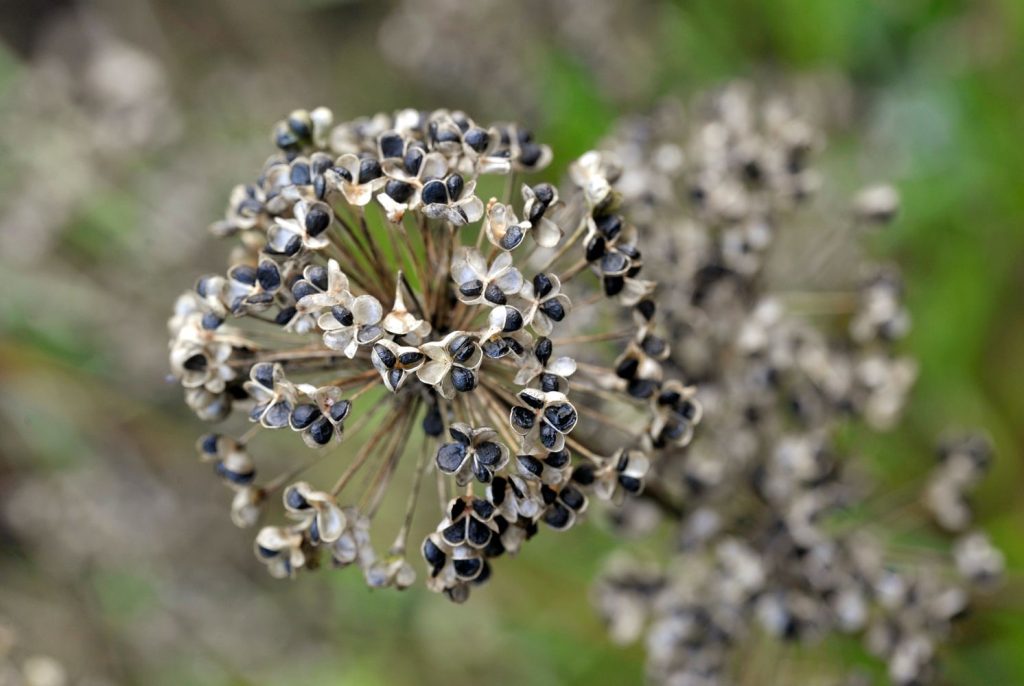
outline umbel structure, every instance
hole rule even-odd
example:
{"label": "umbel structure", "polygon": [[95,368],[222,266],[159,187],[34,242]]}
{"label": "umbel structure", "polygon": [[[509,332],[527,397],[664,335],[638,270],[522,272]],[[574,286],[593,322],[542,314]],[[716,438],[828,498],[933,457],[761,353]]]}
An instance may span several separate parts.
{"label": "umbel structure", "polygon": [[[515,551],[542,528],[569,530],[594,498],[614,503],[641,492],[654,453],[687,444],[701,415],[694,389],[662,369],[670,347],[657,328],[654,282],[641,277],[643,262],[636,230],[618,213],[617,168],[606,156],[591,152],[572,163],[565,186],[520,181],[550,164],[552,151],[515,124],[479,125],[462,112],[404,110],[335,125],[329,109],[296,110],[274,128],[276,150],[251,182],[233,188],[224,219],[211,225],[213,235],[235,242],[226,273],[201,276],[177,301],[170,322],[170,367],[184,389],[186,403],[201,419],[229,425],[198,440],[198,453],[232,492],[231,520],[240,527],[256,527],[254,554],[274,577],[293,577],[301,570],[358,565],[370,587],[407,587],[416,579],[407,544],[416,527],[418,504],[430,519],[413,550],[425,560],[427,585],[459,602],[491,575],[492,559]],[[376,516],[389,494],[401,512],[384,548],[373,543],[384,526]],[[298,434],[286,446],[274,434]]]}
{"label": "umbel structure", "polygon": [[765,683],[846,684],[846,676],[843,659],[829,659],[829,638],[859,637],[869,653],[884,661],[890,682],[904,686],[935,682],[942,648],[974,592],[990,587],[1003,569],[1003,556],[972,523],[968,495],[991,460],[991,448],[982,436],[956,435],[943,439],[935,472],[913,491],[887,485],[878,466],[882,460],[906,461],[906,455],[865,455],[863,437],[896,426],[916,375],[915,361],[899,352],[899,342],[911,327],[898,270],[872,261],[864,240],[895,217],[900,204],[895,190],[885,184],[866,187],[848,204],[815,199],[826,188],[813,163],[822,135],[795,111],[792,99],[735,84],[688,107],[668,103],[652,115],[625,121],[605,145],[621,162],[622,209],[650,240],[647,269],[664,276],[661,316],[673,346],[661,368],[695,383],[706,419],[689,449],[668,452],[647,477],[660,488],[660,498],[631,501],[617,516],[624,533],[645,533],[666,520],[673,530],[663,555],[618,555],[594,588],[594,601],[617,641],[646,640],[650,682],[683,686]]}

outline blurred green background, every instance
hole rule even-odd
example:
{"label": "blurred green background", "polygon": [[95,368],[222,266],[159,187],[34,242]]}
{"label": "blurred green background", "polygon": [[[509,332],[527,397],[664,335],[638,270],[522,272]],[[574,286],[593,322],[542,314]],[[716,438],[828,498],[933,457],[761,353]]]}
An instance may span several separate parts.
{"label": "blurred green background", "polygon": [[1008,581],[958,632],[946,660],[948,684],[1024,685],[1024,507],[1021,454],[1024,430],[1024,4],[1016,0],[774,0],[631,1],[627,0],[414,0],[395,2],[192,0],[16,0],[0,4],[0,269],[0,616],[18,628],[23,648],[59,657],[77,684],[449,684],[458,683],[601,684],[641,682],[643,650],[611,646],[588,603],[588,584],[617,540],[596,522],[567,536],[541,536],[465,606],[456,608],[418,587],[402,594],[367,591],[355,572],[308,575],[291,584],[274,582],[251,560],[250,541],[227,521],[227,495],[193,456],[192,441],[202,428],[183,406],[177,386],[167,383],[165,322],[175,296],[201,272],[221,269],[229,248],[206,237],[205,225],[220,215],[232,184],[253,174],[269,151],[268,127],[294,107],[332,106],[338,120],[404,106],[463,108],[479,119],[525,120],[557,151],[553,175],[607,132],[620,114],[647,109],[667,94],[684,97],[737,77],[769,81],[807,78],[843,84],[822,166],[842,192],[879,178],[895,183],[905,198],[901,218],[874,246],[904,267],[915,325],[908,347],[921,362],[921,377],[903,427],[862,446],[892,473],[892,487],[921,477],[931,464],[933,438],[947,428],[980,426],[992,434],[1000,458],[976,500],[982,522],[1009,557]]}

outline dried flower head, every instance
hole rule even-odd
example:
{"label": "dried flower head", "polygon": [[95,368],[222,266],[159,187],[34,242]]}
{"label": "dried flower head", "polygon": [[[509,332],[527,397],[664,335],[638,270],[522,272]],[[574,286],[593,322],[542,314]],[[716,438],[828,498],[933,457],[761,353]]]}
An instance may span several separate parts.
{"label": "dried flower head", "polygon": [[[687,443],[701,414],[692,390],[660,370],[670,348],[655,332],[654,283],[640,278],[642,262],[635,231],[617,211],[616,169],[595,152],[573,165],[572,182],[560,190],[545,182],[515,186],[518,175],[546,167],[552,152],[523,128],[509,124],[479,125],[462,112],[406,110],[335,125],[329,110],[294,111],[273,130],[278,149],[254,182],[233,189],[224,219],[212,225],[213,234],[239,240],[225,275],[205,275],[178,300],[170,323],[170,368],[185,390],[185,400],[202,420],[246,416],[252,427],[236,438],[220,432],[199,439],[199,453],[233,492],[232,521],[251,527],[268,515],[278,522],[258,530],[254,554],[276,578],[321,566],[325,551],[336,566],[358,564],[370,586],[408,587],[415,575],[406,555],[418,499],[426,481],[437,479],[440,519],[420,548],[429,570],[428,586],[459,601],[490,576],[490,561],[534,535],[541,524],[565,530],[586,510],[590,494],[613,502],[642,490],[651,452]],[[412,472],[402,525],[387,550],[376,549],[371,537],[375,515],[400,469]],[[291,430],[314,452],[310,458],[291,458],[279,473],[266,478],[252,448],[260,435]],[[504,196],[482,200],[481,191],[503,187],[490,178],[504,175]]]}
{"label": "dried flower head", "polygon": [[[653,499],[677,528],[671,562],[663,566],[617,558],[595,588],[595,602],[618,640],[634,640],[646,634],[649,670],[653,683],[710,685],[763,681],[748,669],[768,635],[784,641],[813,642],[831,634],[858,634],[887,665],[893,684],[923,684],[936,675],[937,648],[969,601],[968,584],[989,583],[1001,573],[1003,558],[980,531],[964,535],[946,558],[907,547],[899,521],[881,506],[867,470],[839,438],[844,426],[879,431],[897,423],[917,367],[896,349],[911,324],[897,270],[871,264],[857,238],[896,217],[899,198],[890,186],[873,186],[858,196],[850,212],[812,202],[821,180],[811,164],[821,136],[782,98],[759,99],[751,89],[735,85],[696,105],[686,117],[676,106],[624,124],[607,145],[621,162],[622,209],[654,243],[644,259],[649,273],[664,277],[660,326],[672,344],[670,352],[640,340],[619,359],[620,370],[642,370],[654,359],[658,372],[695,380],[707,421],[686,451],[669,450],[652,464]],[[977,483],[991,456],[986,441],[969,437],[945,443],[938,470],[927,486],[924,504],[942,528],[964,533],[972,517],[965,495]],[[622,528],[634,532],[652,527],[651,508],[637,499],[617,515]],[[772,681],[789,683],[817,677],[839,683],[829,664],[821,663],[823,674],[783,672]],[[908,512],[918,504],[904,500],[896,512]],[[673,382],[662,382],[662,397]]]}

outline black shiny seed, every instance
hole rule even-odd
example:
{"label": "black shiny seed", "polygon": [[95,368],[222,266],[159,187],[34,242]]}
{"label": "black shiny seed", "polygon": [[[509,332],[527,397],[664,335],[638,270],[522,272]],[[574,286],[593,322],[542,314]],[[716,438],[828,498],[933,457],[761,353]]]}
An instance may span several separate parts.
{"label": "black shiny seed", "polygon": [[273,365],[270,363],[259,363],[252,368],[252,378],[259,384],[268,389],[272,389],[274,385],[273,374]]}
{"label": "black shiny seed", "polygon": [[318,445],[325,445],[332,437],[334,430],[333,426],[327,418],[321,416],[313,422],[309,429],[310,435]]}
{"label": "black shiny seed", "polygon": [[214,466],[214,472],[221,478],[233,484],[243,486],[250,484],[255,480],[255,471],[251,470],[247,472],[234,472],[229,470],[222,461],[217,461]]}
{"label": "black shiny seed", "polygon": [[301,510],[309,508],[309,503],[296,488],[289,488],[286,493],[285,498],[286,505],[292,509],[297,510]]}
{"label": "black shiny seed", "polygon": [[625,288],[625,279],[621,276],[610,276],[604,278],[603,285],[606,296],[612,297],[620,293]]}
{"label": "black shiny seed", "polygon": [[321,266],[311,266],[306,271],[306,279],[322,291],[326,291],[328,286],[328,273],[326,268]]}
{"label": "black shiny seed", "polygon": [[553,299],[542,304],[539,309],[552,320],[559,322],[563,320],[565,316],[565,311],[560,301]]}
{"label": "black shiny seed", "polygon": [[404,160],[404,166],[408,174],[416,175],[419,173],[425,154],[421,148],[417,147],[410,147],[406,152]]}
{"label": "black shiny seed", "polygon": [[498,464],[501,458],[501,451],[498,444],[491,442],[485,442],[476,447],[476,457],[479,462],[489,467],[493,467]]}
{"label": "black shiny seed", "polygon": [[315,517],[310,524],[309,533],[310,541],[315,545],[319,544],[320,540],[320,535],[318,521]]}
{"label": "black shiny seed", "polygon": [[647,335],[642,341],[641,346],[645,353],[653,357],[658,357],[667,351],[667,344],[665,340],[655,335]]}
{"label": "black shiny seed", "polygon": [[224,319],[211,312],[208,312],[203,315],[201,322],[204,329],[209,330],[215,330],[223,323]]}
{"label": "black shiny seed", "polygon": [[296,300],[300,300],[304,297],[321,292],[306,280],[297,280],[292,287],[292,293]]}
{"label": "black shiny seed", "polygon": [[314,192],[317,199],[322,200],[326,197],[328,188],[326,178],[321,174],[317,174],[313,180]]}
{"label": "black shiny seed", "polygon": [[461,294],[467,297],[472,298],[478,297],[483,291],[483,282],[478,279],[474,279],[474,280],[466,282],[460,285],[459,290]]}
{"label": "black shiny seed", "polygon": [[539,205],[540,204],[546,209],[554,199],[554,188],[549,183],[541,183],[531,187]]}
{"label": "black shiny seed", "polygon": [[401,158],[404,153],[404,142],[402,138],[398,133],[391,131],[380,135],[379,142],[380,151],[383,158]]}
{"label": "black shiny seed", "polygon": [[467,447],[471,444],[471,438],[470,434],[464,431],[459,427],[455,425],[449,428],[449,434],[454,440]]}
{"label": "black shiny seed", "polygon": [[616,367],[615,373],[619,378],[626,379],[630,379],[634,378],[638,370],[639,364],[639,359],[632,357],[623,359]]}
{"label": "black shiny seed", "polygon": [[535,409],[539,409],[543,407],[544,403],[542,399],[535,396],[533,393],[521,392],[518,397],[523,402],[527,405]]}
{"label": "black shiny seed", "polygon": [[541,423],[539,433],[541,442],[547,449],[553,449],[557,442],[558,433],[549,423]]}
{"label": "black shiny seed", "polygon": [[260,285],[265,291],[275,291],[281,286],[281,274],[276,264],[270,261],[265,260],[259,264],[257,271],[257,278]]}
{"label": "black shiny seed", "polygon": [[304,162],[297,162],[292,165],[290,172],[290,182],[296,185],[310,185],[312,177],[310,168],[308,164]]}
{"label": "black shiny seed", "polygon": [[548,407],[544,412],[544,416],[548,423],[562,433],[566,433],[572,430],[576,423],[577,419],[577,415],[576,411],[570,403],[561,403]]}
{"label": "black shiny seed", "polygon": [[331,167],[331,171],[339,176],[350,184],[353,180],[351,172],[347,169],[339,166]]}
{"label": "black shiny seed", "polygon": [[519,159],[520,163],[527,167],[532,167],[539,161],[542,155],[542,150],[541,146],[531,142],[521,145]]}
{"label": "black shiny seed", "polygon": [[487,131],[478,127],[474,127],[465,133],[463,140],[470,148],[479,153],[484,151],[487,147],[490,141],[490,136]]}
{"label": "black shiny seed", "polygon": [[317,406],[312,404],[301,404],[293,408],[290,419],[291,428],[298,430],[302,430],[306,428],[322,414]]}
{"label": "black shiny seed", "polygon": [[474,558],[453,560],[453,567],[457,575],[462,578],[467,580],[472,579],[480,575],[483,565],[481,560]]}
{"label": "black shiny seed", "polygon": [[447,557],[443,550],[430,539],[428,537],[424,542],[422,550],[424,558],[431,567],[435,573],[445,564]]}
{"label": "black shiny seed", "polygon": [[614,240],[621,232],[623,225],[622,217],[620,215],[611,214],[595,217],[595,223],[599,231],[609,240]]}
{"label": "black shiny seed", "polygon": [[593,262],[601,258],[606,253],[606,242],[603,237],[597,236],[587,243],[585,251],[585,257],[588,262]]}
{"label": "black shiny seed", "polygon": [[211,282],[212,276],[204,276],[197,281],[195,289],[198,295],[205,298],[213,294],[211,290]]}
{"label": "black shiny seed", "polygon": [[506,314],[503,328],[503,332],[514,332],[520,330],[523,325],[523,318],[520,312],[516,309],[512,307],[506,307]]}
{"label": "black shiny seed", "polygon": [[399,354],[398,359],[399,363],[405,366],[411,366],[421,362],[424,358],[424,354],[418,351],[410,351]]}
{"label": "black shiny seed", "polygon": [[414,192],[414,188],[411,184],[395,179],[390,179],[385,186],[385,193],[394,200],[399,203],[404,203],[410,199]]}
{"label": "black shiny seed", "polygon": [[584,464],[575,468],[572,475],[572,480],[584,486],[588,486],[594,483],[595,477],[593,466],[588,464]]}
{"label": "black shiny seed", "polygon": [[642,487],[642,481],[634,477],[623,475],[618,476],[618,482],[626,491],[634,494],[639,493]]}
{"label": "black shiny seed", "polygon": [[607,252],[601,260],[600,268],[604,274],[613,275],[621,274],[625,272],[629,265],[627,257],[619,250]]}
{"label": "black shiny seed", "polygon": [[474,547],[482,547],[488,543],[492,535],[492,530],[473,516],[469,520],[467,528],[467,542]]}
{"label": "black shiny seed", "polygon": [[308,235],[314,237],[319,235],[330,226],[331,217],[323,207],[313,207],[308,212],[305,219],[305,228]]}
{"label": "black shiny seed", "polygon": [[505,356],[509,353],[509,348],[503,339],[494,339],[485,341],[481,345],[482,351],[487,358],[495,359],[499,359]]}
{"label": "black shiny seed", "polygon": [[422,427],[425,434],[432,437],[437,437],[443,434],[443,424],[441,415],[437,404],[430,406],[424,417],[422,423]]}
{"label": "black shiny seed", "polygon": [[539,273],[534,276],[532,280],[535,296],[539,298],[542,298],[550,293],[553,287],[553,284],[550,278],[544,273]]}
{"label": "black shiny seed", "polygon": [[541,364],[546,366],[553,352],[553,345],[550,339],[546,337],[542,337],[535,342],[534,353],[536,357]]}
{"label": "black shiny seed", "polygon": [[256,283],[257,275],[257,270],[247,265],[239,265],[232,268],[229,273],[229,277],[233,280],[240,283],[251,286]]}
{"label": "black shiny seed", "polygon": [[494,505],[483,499],[477,498],[472,501],[472,508],[477,517],[483,520],[489,520],[494,513]]}
{"label": "black shiny seed", "polygon": [[207,454],[214,455],[217,453],[217,446],[220,436],[221,435],[212,433],[204,435],[201,441],[201,451]]}
{"label": "black shiny seed", "polygon": [[458,442],[444,444],[439,448],[436,457],[436,461],[439,469],[447,474],[455,473],[465,461],[467,451],[466,446]]}
{"label": "black shiny seed", "polygon": [[334,164],[329,156],[323,153],[316,153],[311,156],[310,167],[314,175],[321,175]]}
{"label": "black shiny seed", "polygon": [[572,515],[570,510],[560,504],[556,503],[547,509],[544,515],[544,521],[550,526],[556,529],[564,529],[570,524]]}
{"label": "black shiny seed", "polygon": [[293,235],[287,242],[281,252],[286,256],[293,256],[302,248],[302,241],[301,237],[297,235]]}
{"label": "black shiny seed", "polygon": [[364,158],[360,161],[359,170],[358,183],[365,184],[382,176],[382,171],[378,160],[371,158]]}
{"label": "black shiny seed", "polygon": [[465,540],[466,532],[466,526],[464,522],[460,521],[449,526],[442,531],[441,534],[445,541],[453,545],[461,544]]}
{"label": "black shiny seed", "polygon": [[446,185],[449,197],[453,202],[461,197],[464,187],[464,179],[460,174],[454,173],[447,178]]}
{"label": "black shiny seed", "polygon": [[472,339],[467,336],[458,336],[449,347],[453,359],[458,362],[465,362],[471,358],[475,350],[475,347]]}
{"label": "black shiny seed", "polygon": [[275,316],[275,323],[281,326],[288,324],[290,322],[297,312],[296,308],[293,305],[288,307],[284,308]]}
{"label": "black shiny seed", "polygon": [[298,143],[298,138],[290,131],[286,129],[277,130],[275,137],[275,144],[283,150],[287,150],[294,149]]}
{"label": "black shiny seed", "polygon": [[425,184],[421,193],[422,200],[425,205],[436,204],[444,204],[448,202],[448,198],[445,183],[439,180],[432,180]]}
{"label": "black shiny seed", "polygon": [[470,370],[463,367],[454,366],[451,371],[451,376],[453,385],[456,391],[465,393],[475,389],[477,382],[475,374]]}
{"label": "black shiny seed", "polygon": [[513,426],[524,431],[531,429],[535,421],[535,415],[528,409],[520,406],[516,406],[512,408],[510,415],[510,420]]}
{"label": "black shiny seed", "polygon": [[491,283],[486,288],[484,296],[486,300],[496,305],[502,305],[506,304],[507,300],[506,296],[497,285],[498,284]]}
{"label": "black shiny seed", "polygon": [[508,481],[503,476],[498,476],[493,479],[490,490],[490,500],[495,506],[499,506],[504,502],[506,495],[506,489],[508,485]]}
{"label": "black shiny seed", "polygon": [[586,503],[586,498],[579,490],[571,486],[564,486],[560,493],[560,498],[563,503],[573,510],[579,511]]}
{"label": "black shiny seed", "polygon": [[341,324],[346,327],[354,325],[354,314],[347,308],[340,305],[336,305],[331,308],[332,316]]}
{"label": "black shiny seed", "polygon": [[512,352],[517,355],[523,355],[525,351],[524,347],[516,339],[509,337],[504,337],[503,341],[506,347]]}
{"label": "black shiny seed", "polygon": [[544,463],[552,468],[559,469],[563,468],[569,464],[571,458],[569,452],[564,449],[560,451],[549,453],[547,457],[545,458]]}
{"label": "black shiny seed", "polygon": [[347,417],[351,410],[351,402],[348,400],[340,400],[332,405],[329,410],[329,414],[334,423],[338,423],[343,421]]}
{"label": "black shiny seed", "polygon": [[389,349],[382,345],[375,345],[373,349],[378,358],[386,368],[390,369],[394,367],[397,361],[396,357]]}
{"label": "black shiny seed", "polygon": [[307,139],[311,137],[312,133],[309,120],[303,115],[307,114],[303,111],[289,116],[287,120],[287,126],[297,137]]}
{"label": "black shiny seed", "polygon": [[656,392],[658,385],[657,381],[649,379],[642,379],[636,378],[630,380],[627,386],[627,391],[632,397],[643,399],[649,398],[652,394]]}
{"label": "black shiny seed", "polygon": [[652,300],[646,299],[637,304],[636,308],[646,320],[650,321],[654,316],[656,312],[656,305]]}
{"label": "black shiny seed", "polygon": [[261,546],[257,546],[257,550],[260,556],[264,558],[271,558],[276,557],[279,553],[279,551],[272,550],[268,548]]}
{"label": "black shiny seed", "polygon": [[535,457],[531,455],[519,455],[517,458],[521,467],[534,476],[540,476],[543,471],[543,463]]}
{"label": "black shiny seed", "polygon": [[459,139],[459,132],[446,128],[435,132],[434,140],[439,143],[457,142]]}
{"label": "black shiny seed", "polygon": [[501,247],[506,250],[512,250],[521,244],[525,236],[525,234],[522,228],[519,224],[515,224],[508,227],[505,234],[500,241]]}
{"label": "black shiny seed", "polygon": [[397,389],[400,385],[402,381],[404,376],[404,372],[399,369],[395,369],[390,371],[388,375],[388,382],[393,389]]}
{"label": "black shiny seed", "polygon": [[543,392],[550,392],[559,391],[560,382],[560,378],[555,375],[547,373],[542,373],[540,376],[540,387]]}
{"label": "black shiny seed", "polygon": [[458,520],[465,511],[467,507],[467,503],[464,499],[460,498],[452,502],[452,504],[449,513],[449,519],[453,521]]}

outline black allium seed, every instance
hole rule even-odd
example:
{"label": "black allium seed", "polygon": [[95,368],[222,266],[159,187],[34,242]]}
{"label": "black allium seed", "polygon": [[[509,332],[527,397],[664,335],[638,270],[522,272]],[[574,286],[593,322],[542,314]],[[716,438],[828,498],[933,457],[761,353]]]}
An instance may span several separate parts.
{"label": "black allium seed", "polygon": [[464,179],[460,174],[454,173],[447,178],[446,186],[449,198],[453,201],[458,200],[463,191],[464,185]]}
{"label": "black allium seed", "polygon": [[399,158],[403,156],[404,150],[404,142],[401,136],[394,132],[387,132],[380,135],[379,144],[381,155],[385,158]]}
{"label": "black allium seed", "polygon": [[318,445],[325,445],[331,439],[334,430],[333,426],[326,417],[321,417],[313,422],[309,429],[310,435]]}
{"label": "black allium seed", "polygon": [[442,445],[438,450],[436,457],[438,468],[447,473],[454,473],[459,469],[465,460],[467,449],[462,443],[455,442]]}
{"label": "black allium seed", "polygon": [[361,184],[367,183],[382,176],[382,171],[379,162],[373,158],[364,158],[360,161],[358,182]]}
{"label": "black allium seed", "polygon": [[350,326],[354,325],[354,317],[351,311],[343,306],[339,305],[334,305],[331,309],[332,316],[341,324],[344,326]]}
{"label": "black allium seed", "polygon": [[512,332],[520,330],[523,325],[523,318],[520,312],[516,309],[512,307],[506,307],[506,315],[503,330],[505,332]]}
{"label": "black allium seed", "polygon": [[473,371],[465,368],[456,366],[452,368],[451,375],[453,386],[459,392],[469,392],[475,389],[476,385],[476,377]]}
{"label": "black allium seed", "polygon": [[557,300],[549,300],[539,307],[541,311],[554,321],[559,322],[563,320],[565,316],[565,310],[561,303]]}
{"label": "black allium seed", "polygon": [[313,207],[307,214],[305,220],[305,228],[308,235],[314,237],[319,235],[328,228],[331,219],[327,211],[321,207]]}
{"label": "black allium seed", "polygon": [[394,200],[399,203],[403,203],[409,200],[412,196],[414,192],[414,188],[411,184],[395,179],[390,179],[385,186],[385,193]]}
{"label": "black allium seed", "polygon": [[459,289],[461,294],[467,297],[472,298],[478,297],[483,291],[483,282],[477,279],[462,284]]}
{"label": "black allium seed", "polygon": [[528,430],[533,427],[535,420],[534,414],[524,407],[517,406],[512,408],[510,415],[510,419],[513,426],[522,430]]}
{"label": "black allium seed", "polygon": [[432,180],[425,184],[421,193],[421,197],[424,204],[442,204],[447,203],[448,198],[445,184],[439,180]]}
{"label": "black allium seed", "polygon": [[260,285],[265,291],[275,291],[281,286],[281,274],[276,264],[270,261],[261,261],[257,270],[257,278]]}
{"label": "black allium seed", "polygon": [[500,288],[496,284],[492,283],[487,286],[484,297],[488,301],[496,305],[503,305],[507,302],[507,298]]}
{"label": "black allium seed", "polygon": [[308,404],[300,404],[293,409],[290,419],[290,424],[294,429],[301,430],[306,428],[321,415],[320,411],[316,405]]}

